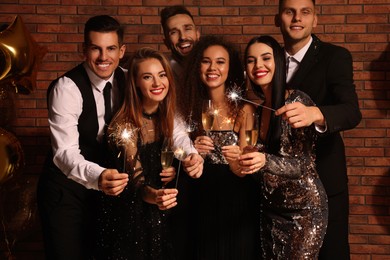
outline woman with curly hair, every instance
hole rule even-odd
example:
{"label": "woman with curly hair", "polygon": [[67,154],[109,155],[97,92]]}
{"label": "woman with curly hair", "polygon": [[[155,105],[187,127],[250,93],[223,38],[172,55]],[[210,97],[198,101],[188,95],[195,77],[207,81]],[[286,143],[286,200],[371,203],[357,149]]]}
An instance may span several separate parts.
{"label": "woman with curly hair", "polygon": [[[258,259],[259,255],[258,229],[258,202],[254,201],[259,198],[253,179],[249,176],[239,177],[232,172],[238,170],[238,156],[240,149],[239,143],[244,130],[244,116],[254,112],[254,107],[249,104],[231,100],[227,97],[230,91],[239,91],[244,92],[242,85],[244,76],[239,54],[231,44],[218,37],[212,36],[204,36],[197,44],[188,59],[183,82],[179,90],[179,113],[191,124],[196,124],[196,130],[192,133],[196,150],[205,157],[204,171],[199,179],[195,180],[193,196],[194,200],[193,214],[194,218],[195,254],[195,259]],[[202,105],[206,99],[213,105],[213,119],[208,130],[202,123]]]}

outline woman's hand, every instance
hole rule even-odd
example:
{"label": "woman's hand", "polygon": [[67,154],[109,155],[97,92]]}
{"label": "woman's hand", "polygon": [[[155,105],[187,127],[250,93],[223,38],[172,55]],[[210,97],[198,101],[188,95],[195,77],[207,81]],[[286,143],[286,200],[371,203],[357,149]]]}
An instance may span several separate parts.
{"label": "woman's hand", "polygon": [[163,169],[161,173],[160,174],[163,185],[164,186],[175,178],[176,174],[176,172],[175,168],[171,166],[172,167],[166,168],[168,169]]}
{"label": "woman's hand", "polygon": [[178,189],[155,189],[149,186],[145,186],[143,192],[143,199],[146,203],[153,204],[157,205],[160,210],[166,210],[174,207],[177,205],[176,198],[178,193]]}
{"label": "woman's hand", "polygon": [[156,200],[156,204],[160,210],[167,210],[176,206],[177,204],[176,197],[177,199],[178,190],[176,189],[161,189],[157,190]]}
{"label": "woman's hand", "polygon": [[202,157],[198,154],[194,153],[192,153],[189,155],[182,161],[184,169],[190,177],[194,178],[198,178],[202,175],[203,169],[203,165],[204,161]]}
{"label": "woman's hand", "polygon": [[239,165],[241,169],[241,174],[252,174],[260,170],[264,166],[266,162],[265,155],[264,153],[256,152],[250,152],[248,153],[242,154],[239,158]]}
{"label": "woman's hand", "polygon": [[214,146],[213,142],[211,138],[207,136],[197,136],[194,142],[194,146],[197,150],[202,156],[208,153],[213,150],[214,150]]}
{"label": "woman's hand", "polygon": [[239,160],[238,160],[242,152],[239,146],[235,145],[231,145],[229,146],[223,146],[222,149],[222,153],[227,161],[228,161],[231,171],[238,176],[241,177],[246,176],[242,174],[241,173],[241,169],[239,164]]}

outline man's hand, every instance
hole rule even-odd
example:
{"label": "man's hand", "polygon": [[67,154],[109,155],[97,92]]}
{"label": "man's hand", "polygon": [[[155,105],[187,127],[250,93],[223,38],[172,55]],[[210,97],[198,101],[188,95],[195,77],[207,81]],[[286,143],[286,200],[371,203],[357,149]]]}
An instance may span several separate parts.
{"label": "man's hand", "polygon": [[193,153],[188,156],[182,161],[184,168],[184,169],[190,177],[194,178],[198,178],[202,175],[203,169],[203,165],[204,161],[202,157],[199,154]]}
{"label": "man's hand", "polygon": [[98,184],[99,190],[103,191],[105,194],[114,196],[118,195],[123,191],[127,184],[129,179],[128,178],[128,174],[124,173],[120,173],[115,169],[106,169],[101,173],[99,177]]}
{"label": "man's hand", "polygon": [[298,128],[305,127],[309,126],[314,123],[320,126],[325,126],[325,120],[323,115],[318,107],[312,106],[306,106],[299,102],[295,102],[293,103],[287,104],[277,110],[274,115],[278,116],[281,115],[283,119],[287,121],[293,128]]}
{"label": "man's hand", "polygon": [[258,171],[262,168],[263,168],[266,162],[265,154],[264,153],[256,152],[249,152],[251,153],[246,153],[241,155],[239,158],[239,163],[241,170],[241,174],[252,174]]}

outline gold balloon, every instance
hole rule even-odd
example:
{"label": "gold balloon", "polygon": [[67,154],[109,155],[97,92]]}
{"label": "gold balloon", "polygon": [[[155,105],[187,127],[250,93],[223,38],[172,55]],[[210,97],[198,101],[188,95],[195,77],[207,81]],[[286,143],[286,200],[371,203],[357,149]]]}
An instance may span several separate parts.
{"label": "gold balloon", "polygon": [[28,32],[20,16],[16,16],[14,20],[7,28],[0,32],[0,84],[2,81],[11,82],[17,92],[24,94],[29,94],[36,86],[36,80],[37,66],[44,56],[46,52],[46,48],[40,48]]}
{"label": "gold balloon", "polygon": [[0,127],[0,185],[4,183],[19,173],[24,165],[24,154],[20,143],[14,135]]}

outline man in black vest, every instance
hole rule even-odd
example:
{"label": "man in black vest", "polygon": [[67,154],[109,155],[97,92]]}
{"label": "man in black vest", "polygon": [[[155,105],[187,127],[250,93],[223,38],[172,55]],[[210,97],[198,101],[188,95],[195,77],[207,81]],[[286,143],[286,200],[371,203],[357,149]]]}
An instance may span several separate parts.
{"label": "man in black vest", "polygon": [[53,82],[48,90],[49,123],[51,134],[52,154],[48,159],[38,186],[38,203],[42,221],[45,250],[47,259],[91,259],[94,240],[94,223],[98,190],[110,195],[117,195],[124,189],[128,181],[128,175],[105,167],[105,146],[103,141],[105,129],[112,116],[119,107],[123,97],[122,91],[125,85],[125,73],[119,66],[120,59],[124,56],[126,47],[123,43],[123,29],[115,19],[106,15],[91,17],[85,25],[83,50],[85,57],[85,61]]}

